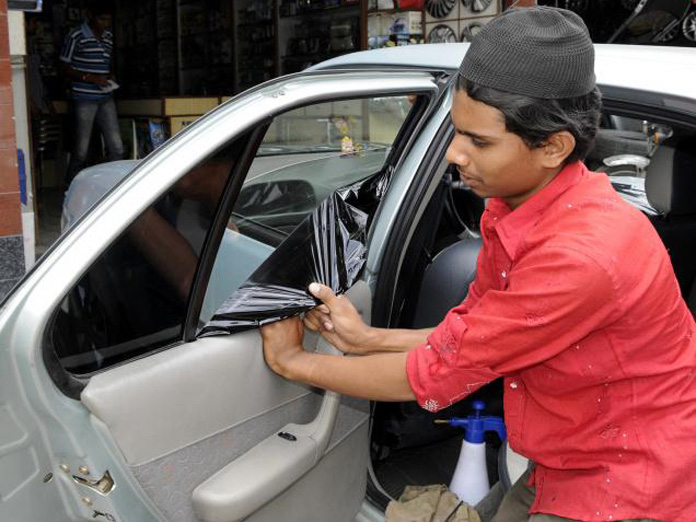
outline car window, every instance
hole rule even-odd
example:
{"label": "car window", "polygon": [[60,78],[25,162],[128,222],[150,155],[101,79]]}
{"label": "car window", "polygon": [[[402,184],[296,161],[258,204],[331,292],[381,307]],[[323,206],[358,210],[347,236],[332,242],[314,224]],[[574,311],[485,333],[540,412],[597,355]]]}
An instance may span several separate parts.
{"label": "car window", "polygon": [[414,96],[393,96],[325,102],[296,109],[278,116],[270,124],[246,177],[216,258],[200,317],[200,324],[207,322],[223,301],[231,295],[275,249],[323,200],[337,189],[357,183],[381,172],[398,135],[417,101]]}
{"label": "car window", "polygon": [[[238,159],[238,146],[233,142],[197,165],[152,206],[142,213],[93,265],[63,299],[54,314],[47,339],[62,369],[74,375],[90,374],[183,340],[193,280],[231,173]],[[330,102],[305,107],[277,116],[268,127],[245,178],[238,198],[229,216],[218,247],[198,323],[205,323],[218,308],[304,219],[326,197],[338,188],[347,186],[381,173],[397,137],[417,102],[414,97],[400,96]]]}
{"label": "car window", "polygon": [[92,266],[61,302],[49,331],[49,339],[63,369],[75,374],[90,373],[167,345],[181,339],[193,279],[204,244],[230,173],[235,163],[236,147],[232,144],[196,166],[153,205],[143,212]]}

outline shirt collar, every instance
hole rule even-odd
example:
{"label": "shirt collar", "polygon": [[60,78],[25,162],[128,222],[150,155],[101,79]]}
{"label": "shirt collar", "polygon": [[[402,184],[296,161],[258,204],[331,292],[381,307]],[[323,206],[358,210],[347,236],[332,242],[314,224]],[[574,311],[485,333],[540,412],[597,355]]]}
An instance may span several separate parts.
{"label": "shirt collar", "polygon": [[87,38],[91,37],[97,39],[92,30],[87,20],[86,19],[83,23],[82,27],[82,31]]}
{"label": "shirt collar", "polygon": [[88,20],[85,20],[82,25],[82,32],[87,38],[91,37],[98,41],[102,41],[108,33],[109,35],[110,31],[106,28],[102,33],[102,37],[100,38],[95,35],[90,25],[89,24]]}
{"label": "shirt collar", "polygon": [[555,178],[529,199],[513,210],[500,198],[492,198],[489,202],[487,209],[495,222],[493,226],[506,252],[511,260],[515,259],[519,245],[526,235],[535,225],[549,206],[559,197],[569,189],[577,184],[583,177],[587,176],[588,171],[583,162],[578,161],[564,167]]}

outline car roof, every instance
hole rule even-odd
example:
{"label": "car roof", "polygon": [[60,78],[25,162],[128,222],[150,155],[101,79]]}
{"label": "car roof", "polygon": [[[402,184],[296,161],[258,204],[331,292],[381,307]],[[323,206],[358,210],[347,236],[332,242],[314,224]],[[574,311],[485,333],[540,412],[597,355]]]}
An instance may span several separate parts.
{"label": "car roof", "polygon": [[[605,44],[595,44],[597,84],[629,89],[634,89],[696,99],[696,49],[688,48]],[[433,44],[402,46],[353,53],[328,60],[311,68],[314,70],[363,67],[410,67],[434,69],[457,70],[469,46],[468,42],[467,43]]]}

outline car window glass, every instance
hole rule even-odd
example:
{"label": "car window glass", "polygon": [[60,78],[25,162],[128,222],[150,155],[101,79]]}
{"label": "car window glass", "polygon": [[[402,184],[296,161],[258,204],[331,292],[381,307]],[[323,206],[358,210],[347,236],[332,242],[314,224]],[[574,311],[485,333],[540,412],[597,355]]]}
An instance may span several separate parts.
{"label": "car window glass", "polygon": [[253,272],[296,227],[328,196],[337,189],[362,181],[382,171],[396,139],[416,101],[415,96],[393,96],[325,102],[292,110],[275,118],[266,133],[248,173],[233,211],[218,252],[200,317],[200,324],[207,322],[218,308]]}
{"label": "car window glass", "polygon": [[61,366],[71,373],[86,374],[143,354],[181,339],[191,287],[203,246],[235,160],[236,148],[233,144],[197,165],[153,205],[143,212],[92,266],[63,300],[55,315],[49,337]]}

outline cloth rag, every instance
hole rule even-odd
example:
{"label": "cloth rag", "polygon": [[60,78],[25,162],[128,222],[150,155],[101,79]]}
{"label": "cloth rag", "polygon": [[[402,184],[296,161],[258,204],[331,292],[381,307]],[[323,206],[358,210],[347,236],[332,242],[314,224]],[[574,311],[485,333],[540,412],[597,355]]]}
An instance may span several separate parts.
{"label": "cloth rag", "polygon": [[480,517],[473,507],[463,502],[444,485],[430,485],[426,486],[406,486],[399,499],[391,501],[387,507],[385,517],[385,522],[481,522]]}

